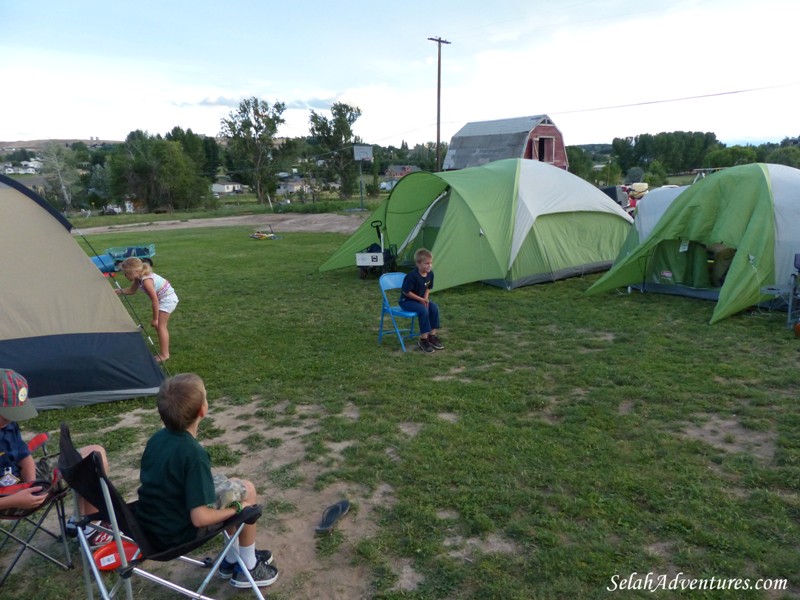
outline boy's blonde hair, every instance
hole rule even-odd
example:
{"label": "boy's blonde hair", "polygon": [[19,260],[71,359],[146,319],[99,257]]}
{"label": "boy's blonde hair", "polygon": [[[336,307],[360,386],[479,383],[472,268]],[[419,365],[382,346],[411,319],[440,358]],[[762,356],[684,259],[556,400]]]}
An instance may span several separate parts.
{"label": "boy's blonde hair", "polygon": [[160,387],[157,397],[157,408],[162,421],[167,428],[174,431],[186,431],[197,418],[199,412],[206,398],[203,380],[197,375],[193,373],[185,373],[173,376],[165,380]]}
{"label": "boy's blonde hair", "polygon": [[150,264],[141,260],[137,257],[128,257],[119,264],[119,268],[126,274],[131,274],[138,273],[138,276],[133,278],[140,278],[152,274],[152,268]]}
{"label": "boy's blonde hair", "polygon": [[414,256],[416,265],[426,259],[432,259],[432,253],[425,248],[421,248],[416,251]]}

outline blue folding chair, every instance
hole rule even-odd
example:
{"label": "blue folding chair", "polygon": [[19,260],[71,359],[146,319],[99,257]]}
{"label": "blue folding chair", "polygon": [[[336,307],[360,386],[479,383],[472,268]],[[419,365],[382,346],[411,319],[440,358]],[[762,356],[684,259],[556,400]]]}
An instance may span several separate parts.
{"label": "blue folding chair", "polygon": [[[379,281],[382,297],[382,307],[378,343],[381,344],[384,331],[384,320],[387,314],[391,321],[392,325],[404,352],[406,352],[404,339],[410,339],[415,337],[419,334],[414,332],[415,323],[417,315],[413,312],[403,310],[398,304],[390,302],[387,296],[387,291],[397,290],[401,289],[406,274],[399,272],[394,272],[381,275]],[[396,318],[410,319],[410,326],[407,328],[399,328]]]}
{"label": "blue folding chair", "polygon": [[794,262],[795,272],[791,274],[791,287],[789,294],[787,321],[787,327],[791,327],[796,323],[800,322],[800,283],[797,282],[800,275],[800,254],[794,254]]}

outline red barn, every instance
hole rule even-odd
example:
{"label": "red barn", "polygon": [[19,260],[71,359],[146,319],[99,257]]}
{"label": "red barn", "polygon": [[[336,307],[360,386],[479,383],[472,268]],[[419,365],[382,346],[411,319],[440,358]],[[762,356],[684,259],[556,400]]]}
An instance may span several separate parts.
{"label": "red barn", "polygon": [[452,138],[443,162],[443,170],[454,170],[477,166],[498,160],[509,158],[518,158],[538,160],[566,170],[568,166],[568,160],[562,134],[547,115],[530,116],[468,123],[460,130]]}

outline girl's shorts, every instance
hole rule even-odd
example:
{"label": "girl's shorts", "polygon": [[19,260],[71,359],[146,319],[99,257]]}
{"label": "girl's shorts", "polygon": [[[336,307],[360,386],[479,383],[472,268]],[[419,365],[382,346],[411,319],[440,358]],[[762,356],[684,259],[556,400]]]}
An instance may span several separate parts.
{"label": "girl's shorts", "polygon": [[171,313],[175,310],[179,301],[177,294],[172,293],[161,299],[159,299],[159,312]]}

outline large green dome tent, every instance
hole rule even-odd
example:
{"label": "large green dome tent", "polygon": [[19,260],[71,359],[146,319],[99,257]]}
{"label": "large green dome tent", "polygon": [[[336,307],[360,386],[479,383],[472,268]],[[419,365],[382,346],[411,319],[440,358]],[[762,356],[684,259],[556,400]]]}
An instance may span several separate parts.
{"label": "large green dome tent", "polygon": [[400,265],[412,266],[415,249],[426,247],[433,253],[437,290],[482,281],[509,289],[604,270],[611,265],[630,229],[631,218],[599,189],[566,171],[538,161],[522,159],[507,159],[461,170],[435,173],[415,172],[401,179],[390,195],[346,242],[319,269],[323,271],[355,266],[355,255],[377,240],[371,223],[378,219],[383,223],[384,243],[396,245]]}
{"label": "large green dome tent", "polygon": [[[633,248],[627,248],[611,268],[585,293],[594,294],[626,286],[636,286],[643,290],[717,300],[710,322],[715,323],[748,307],[775,299],[765,289],[786,288],[789,284],[796,253],[800,253],[800,169],[775,164],[748,164],[719,171],[694,184],[674,198],[648,236]],[[715,288],[710,272],[708,248],[723,247],[736,250],[722,285]]]}

